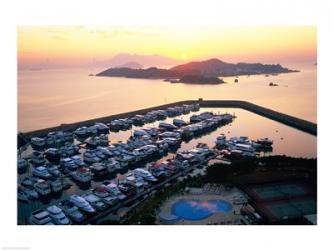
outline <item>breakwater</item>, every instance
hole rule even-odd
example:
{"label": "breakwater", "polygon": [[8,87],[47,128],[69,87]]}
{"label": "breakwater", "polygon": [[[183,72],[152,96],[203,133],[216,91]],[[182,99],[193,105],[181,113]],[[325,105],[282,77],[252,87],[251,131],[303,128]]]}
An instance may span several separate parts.
{"label": "breakwater", "polygon": [[196,100],[189,100],[176,102],[143,109],[138,110],[129,112],[102,117],[78,122],[67,124],[62,124],[58,126],[37,130],[23,133],[24,138],[30,138],[36,136],[42,137],[48,135],[46,134],[52,131],[72,131],[79,127],[84,126],[90,126],[97,122],[107,123],[114,119],[118,119],[131,117],[137,115],[143,115],[150,111],[187,104],[199,103],[201,107],[208,108],[221,108],[225,107],[236,108],[241,108],[265,117],[271,119],[313,135],[317,135],[317,124],[292,116],[263,107],[249,102],[236,100],[207,100],[200,99]]}

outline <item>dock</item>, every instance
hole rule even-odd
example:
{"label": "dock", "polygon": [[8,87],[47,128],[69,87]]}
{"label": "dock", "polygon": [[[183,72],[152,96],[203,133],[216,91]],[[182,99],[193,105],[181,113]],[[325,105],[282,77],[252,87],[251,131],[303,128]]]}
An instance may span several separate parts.
{"label": "dock", "polygon": [[281,123],[294,128],[315,136],[317,135],[317,124],[309,121],[305,120],[264,107],[254,104],[250,102],[237,100],[205,100],[201,99],[195,100],[188,100],[171,103],[129,112],[102,117],[78,122],[67,124],[62,124],[58,126],[22,133],[23,136],[28,139],[35,136],[42,137],[46,136],[49,132],[56,131],[74,131],[76,128],[84,126],[89,126],[93,125],[97,122],[109,123],[112,120],[126,118],[131,117],[137,115],[143,115],[150,111],[162,109],[166,109],[170,107],[178,106],[183,105],[187,105],[199,103],[200,107],[207,108],[240,108],[262,116]]}

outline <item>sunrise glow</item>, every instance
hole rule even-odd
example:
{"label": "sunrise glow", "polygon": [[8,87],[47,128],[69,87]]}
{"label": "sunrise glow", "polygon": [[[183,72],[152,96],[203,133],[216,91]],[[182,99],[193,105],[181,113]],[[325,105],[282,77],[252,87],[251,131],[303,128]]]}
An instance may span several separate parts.
{"label": "sunrise glow", "polygon": [[244,61],[256,61],[273,62],[315,60],[316,56],[316,28],[312,26],[270,27],[150,27],[97,27],[67,26],[61,27],[53,26],[49,27],[45,26],[38,27],[20,26],[18,30],[18,58],[19,66],[30,66],[49,63],[63,65],[80,65],[90,63],[97,60],[107,60],[119,53],[135,53],[145,55],[157,54],[185,61],[215,57],[231,62]]}

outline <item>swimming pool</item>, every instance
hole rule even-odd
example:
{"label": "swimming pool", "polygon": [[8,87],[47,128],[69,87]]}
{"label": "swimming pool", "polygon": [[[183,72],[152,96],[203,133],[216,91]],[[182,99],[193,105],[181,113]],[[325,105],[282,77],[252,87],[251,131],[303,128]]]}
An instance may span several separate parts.
{"label": "swimming pool", "polygon": [[180,200],[173,204],[171,208],[171,210],[172,214],[176,215],[182,219],[189,220],[201,220],[207,218],[212,215],[218,212],[222,212],[226,213],[231,211],[232,209],[232,204],[226,201],[220,200],[209,200],[205,201],[201,200],[196,200],[192,199],[194,200]]}

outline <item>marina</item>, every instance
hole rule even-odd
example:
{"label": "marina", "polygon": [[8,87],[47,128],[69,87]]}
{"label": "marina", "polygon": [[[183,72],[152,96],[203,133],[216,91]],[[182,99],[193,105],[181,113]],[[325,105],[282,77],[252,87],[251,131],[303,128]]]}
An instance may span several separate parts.
{"label": "marina", "polygon": [[[31,137],[31,142],[19,149],[19,166],[24,165],[24,161],[30,162],[25,173],[19,174],[20,197],[28,197],[27,190],[35,190],[39,195],[38,199],[32,197],[19,199],[18,214],[18,224],[30,224],[34,211],[42,209],[47,210],[51,206],[59,206],[71,202],[73,208],[81,210],[85,219],[72,221],[76,224],[85,224],[96,223],[104,217],[145,197],[156,190],[184,175],[204,166],[210,161],[221,162],[229,164],[234,160],[244,157],[258,157],[262,155],[283,154],[299,156],[312,157],[316,143],[315,137],[274,121],[237,108],[208,108],[194,103],[168,107],[164,109],[149,109],[147,113],[143,115],[134,114],[132,118],[124,117],[103,123],[99,120],[93,125],[79,127],[72,131],[51,131],[44,137]],[[287,140],[292,132],[300,138],[305,137],[308,141],[311,137],[313,142],[307,152],[300,148],[302,140],[297,140],[297,145],[286,147],[291,141]],[[248,122],[255,120],[252,116],[257,116],[267,123],[267,127],[271,131],[251,131]],[[71,212],[66,212],[69,217]]]}

